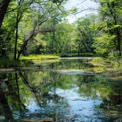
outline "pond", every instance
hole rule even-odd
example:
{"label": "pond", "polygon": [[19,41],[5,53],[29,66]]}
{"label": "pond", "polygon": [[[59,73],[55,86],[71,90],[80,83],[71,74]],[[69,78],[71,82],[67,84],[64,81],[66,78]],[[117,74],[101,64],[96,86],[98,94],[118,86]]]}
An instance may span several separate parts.
{"label": "pond", "polygon": [[0,122],[122,122],[122,79],[114,77],[112,78],[101,73],[96,73],[85,70],[91,66],[87,62],[92,58],[64,58],[59,61],[55,62],[45,62],[29,68],[13,71],[0,72]]}

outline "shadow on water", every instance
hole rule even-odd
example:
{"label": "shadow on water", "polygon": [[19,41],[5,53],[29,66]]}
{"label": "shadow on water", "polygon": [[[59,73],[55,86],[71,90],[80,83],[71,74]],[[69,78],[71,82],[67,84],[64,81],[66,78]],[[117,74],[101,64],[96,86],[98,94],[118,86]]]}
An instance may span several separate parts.
{"label": "shadow on water", "polygon": [[34,68],[30,70],[17,71],[11,72],[1,72],[0,75],[0,122],[45,122],[103,122],[117,122],[122,121],[122,79],[116,80],[118,79],[113,79],[105,76],[101,74],[96,74],[91,72],[87,72],[85,69],[88,67],[87,63],[88,59],[74,59],[76,60],[70,59],[64,59],[59,62],[54,63],[45,63],[41,64],[41,68]]}

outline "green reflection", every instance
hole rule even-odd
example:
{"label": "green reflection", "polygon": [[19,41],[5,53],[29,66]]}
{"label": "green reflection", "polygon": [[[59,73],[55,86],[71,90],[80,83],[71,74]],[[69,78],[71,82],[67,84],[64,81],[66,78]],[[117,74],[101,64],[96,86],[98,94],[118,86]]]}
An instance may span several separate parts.
{"label": "green reflection", "polygon": [[[98,110],[102,112],[102,118],[97,117],[97,120],[109,120],[121,117],[122,105],[122,79],[107,77],[101,74],[93,74],[95,73],[89,74],[88,72],[80,73],[76,71],[81,70],[85,71],[85,68],[90,66],[86,64],[87,60],[64,60],[54,63],[42,64],[40,69],[27,70],[12,72],[4,73],[6,72],[0,74],[0,115],[1,113],[0,121],[7,121],[11,120],[16,121],[23,120],[21,121],[28,120],[39,121],[44,118],[48,117],[54,121],[61,119],[66,120],[69,115],[74,111],[73,105],[78,102],[79,99],[82,104],[82,99],[86,97],[86,102],[90,100],[100,101],[100,104],[94,105],[96,109],[93,109],[97,112]],[[76,112],[77,116],[74,115],[74,119],[77,118],[82,119],[82,109],[79,117],[79,111]],[[76,69],[69,73],[63,72],[65,73],[56,72],[59,70],[69,70]],[[73,97],[71,93],[65,95],[65,91],[69,91],[77,95]],[[78,96],[78,100],[73,101],[69,98]]]}

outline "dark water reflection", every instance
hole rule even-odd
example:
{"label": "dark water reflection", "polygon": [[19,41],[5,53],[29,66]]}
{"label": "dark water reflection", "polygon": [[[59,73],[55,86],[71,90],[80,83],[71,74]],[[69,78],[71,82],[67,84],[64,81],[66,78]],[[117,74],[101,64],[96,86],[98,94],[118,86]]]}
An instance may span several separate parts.
{"label": "dark water reflection", "polygon": [[33,69],[29,70],[18,71],[12,72],[1,72],[0,75],[0,122],[28,122],[32,121],[36,122],[40,122],[43,120],[50,122],[117,122],[122,121],[122,80],[114,80],[101,74],[95,74],[84,70],[88,67],[87,63],[88,59],[66,59],[59,62],[54,63],[44,63],[38,67],[34,67]]}

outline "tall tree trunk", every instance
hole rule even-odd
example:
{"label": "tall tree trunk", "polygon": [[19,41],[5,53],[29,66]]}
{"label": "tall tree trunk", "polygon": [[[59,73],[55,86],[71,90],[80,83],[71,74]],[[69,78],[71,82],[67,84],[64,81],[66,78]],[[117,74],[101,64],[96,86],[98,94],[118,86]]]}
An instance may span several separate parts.
{"label": "tall tree trunk", "polygon": [[8,7],[11,0],[2,0],[2,2],[0,4],[0,28],[1,28],[4,17],[6,13]]}

